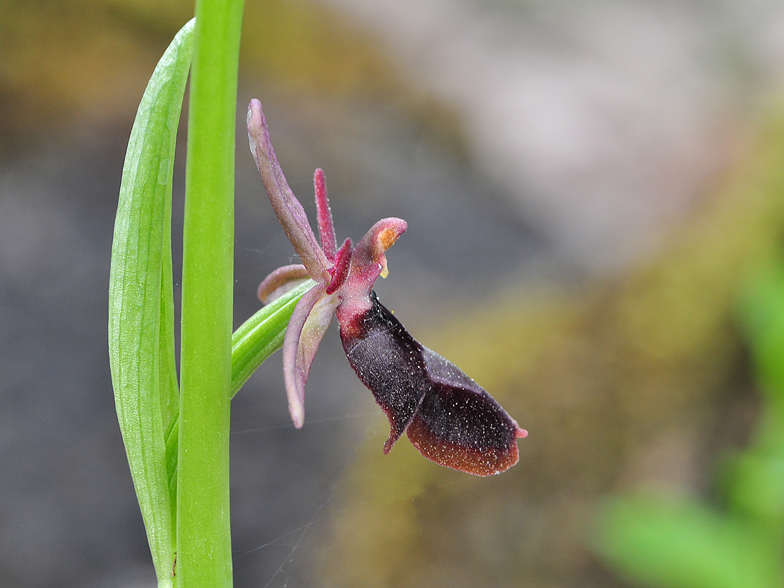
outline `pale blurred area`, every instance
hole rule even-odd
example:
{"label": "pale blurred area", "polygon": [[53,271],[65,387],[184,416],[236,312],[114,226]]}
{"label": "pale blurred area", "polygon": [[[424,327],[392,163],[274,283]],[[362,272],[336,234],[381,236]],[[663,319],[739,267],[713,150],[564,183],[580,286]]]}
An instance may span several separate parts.
{"label": "pale blurred area", "polygon": [[[276,222],[248,152],[243,122],[249,98],[262,99],[278,155],[290,183],[312,215],[312,169],[325,169],[338,237],[357,239],[381,216],[402,216],[410,228],[388,254],[390,277],[377,285],[378,294],[420,341],[453,361],[496,397],[530,435],[520,442],[520,464],[501,476],[483,480],[440,468],[420,457],[403,438],[386,457],[381,450],[389,429],[381,411],[351,372],[334,329],[327,335],[308,382],[305,426],[297,432],[288,420],[278,355],[266,363],[233,402],[232,479],[236,586],[593,588],[638,585],[617,576],[592,548],[598,503],[619,492],[650,488],[722,503],[715,473],[723,454],[748,442],[761,403],[745,343],[736,324],[736,298],[752,271],[780,252],[784,221],[784,3],[769,1],[662,2],[606,0],[246,0],[238,108],[235,318],[238,325],[258,308],[255,286],[271,269],[291,262],[293,252]],[[153,587],[153,572],[114,413],[106,347],[106,308],[111,235],[124,151],[136,107],[157,59],[194,8],[178,0],[0,1],[0,586]],[[175,178],[175,207],[181,206],[185,126]]]}
{"label": "pale blurred area", "polygon": [[764,97],[779,84],[784,67],[784,9],[779,2],[618,2],[514,0],[414,0],[391,2],[380,0],[322,0],[350,15],[351,21],[375,33],[409,80],[455,110],[473,166],[510,197],[518,213],[554,240],[555,253],[589,270],[613,269],[635,259],[660,240],[661,232],[678,222],[706,192],[738,146],[739,132]]}

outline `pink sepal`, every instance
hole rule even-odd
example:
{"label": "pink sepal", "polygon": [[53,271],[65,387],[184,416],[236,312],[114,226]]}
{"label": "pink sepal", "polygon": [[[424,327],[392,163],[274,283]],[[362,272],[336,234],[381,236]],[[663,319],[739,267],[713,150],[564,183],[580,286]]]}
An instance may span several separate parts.
{"label": "pink sepal", "polygon": [[318,284],[302,296],[292,314],[285,334],[283,348],[283,363],[284,379],[290,414],[296,428],[301,428],[304,421],[304,388],[315,353],[331,321],[332,316],[338,303],[337,297],[325,295],[326,285]]}
{"label": "pink sepal", "polygon": [[278,268],[268,275],[260,284],[257,290],[257,296],[264,304],[271,302],[310,278],[307,270],[303,264],[295,264]]}
{"label": "pink sepal", "polygon": [[273,208],[286,234],[311,276],[318,281],[328,281],[327,270],[330,265],[311,228],[304,210],[289,187],[275,154],[261,104],[258,100],[254,99],[250,102],[247,118],[250,148]]}

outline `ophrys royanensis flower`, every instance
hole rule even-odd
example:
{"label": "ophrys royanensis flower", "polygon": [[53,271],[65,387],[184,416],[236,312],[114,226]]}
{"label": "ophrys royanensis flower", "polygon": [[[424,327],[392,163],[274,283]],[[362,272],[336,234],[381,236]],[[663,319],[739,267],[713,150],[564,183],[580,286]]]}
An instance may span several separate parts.
{"label": "ophrys royanensis flower", "polygon": [[349,238],[338,249],[327,197],[324,172],[317,168],[314,179],[320,246],[311,228],[304,210],[290,189],[275,155],[260,102],[254,99],[250,104],[247,120],[250,146],[275,213],[303,264],[285,266],[273,272],[259,285],[259,296],[265,303],[303,279],[311,278],[317,283],[299,301],[290,319],[283,343],[284,378],[292,420],[298,429],[304,422],[304,388],[313,358],[334,313],[337,317],[340,335],[348,361],[360,379],[371,391],[390,421],[391,433],[383,448],[386,454],[405,431],[414,446],[427,458],[439,464],[476,475],[501,473],[519,461],[516,440],[527,435],[490,395],[452,363],[417,342],[390,311],[381,304],[372,288],[378,277],[387,275],[386,251],[408,227],[399,217],[379,220],[355,246]]}

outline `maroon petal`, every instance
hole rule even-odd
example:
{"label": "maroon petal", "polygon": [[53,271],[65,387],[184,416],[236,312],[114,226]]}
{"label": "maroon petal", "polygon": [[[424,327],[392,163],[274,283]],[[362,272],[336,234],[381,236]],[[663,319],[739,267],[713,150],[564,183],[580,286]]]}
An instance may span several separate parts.
{"label": "maroon petal", "polygon": [[346,280],[350,269],[352,254],[352,240],[347,238],[341,247],[337,252],[335,256],[335,262],[333,267],[329,269],[331,280],[326,291],[327,294],[332,294],[342,287]]}

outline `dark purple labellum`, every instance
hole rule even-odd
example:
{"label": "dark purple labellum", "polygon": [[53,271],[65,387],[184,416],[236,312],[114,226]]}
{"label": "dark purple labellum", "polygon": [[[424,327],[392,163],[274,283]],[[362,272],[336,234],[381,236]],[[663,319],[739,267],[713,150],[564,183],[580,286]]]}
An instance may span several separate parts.
{"label": "dark purple labellum", "polygon": [[441,465],[473,474],[485,476],[502,472],[518,462],[517,438],[527,435],[489,394],[452,363],[418,343],[388,309],[383,306],[372,291],[372,306],[369,310],[353,318],[354,324],[341,326],[341,339],[350,364],[364,384],[369,388],[389,419],[391,431],[383,450],[386,454],[405,431],[413,445],[427,458]]}

